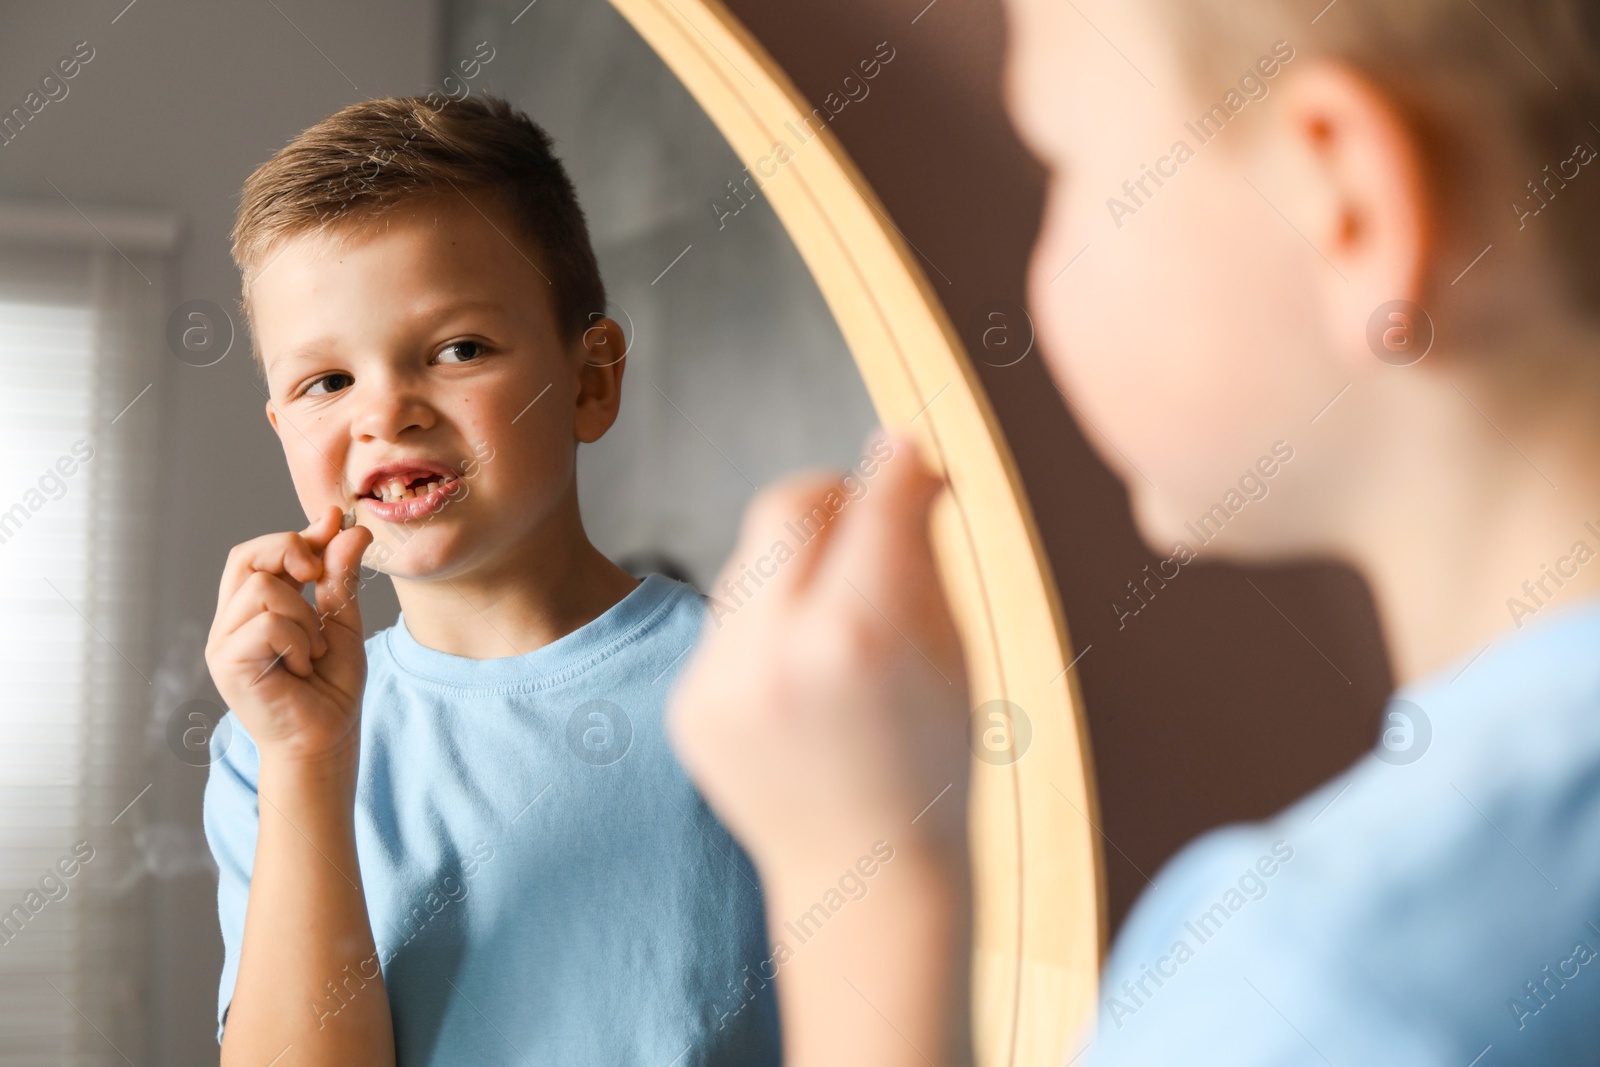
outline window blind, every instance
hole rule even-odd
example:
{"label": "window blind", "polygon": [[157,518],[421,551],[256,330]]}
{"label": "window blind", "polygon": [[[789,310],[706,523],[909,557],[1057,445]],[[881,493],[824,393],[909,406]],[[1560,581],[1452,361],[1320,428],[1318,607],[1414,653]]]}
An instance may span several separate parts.
{"label": "window blind", "polygon": [[[143,1063],[144,907],[136,812],[129,808],[149,781],[143,726],[150,709],[151,536],[157,405],[139,391],[154,380],[165,298],[163,241],[136,234],[113,247],[110,237],[52,207],[42,212],[0,213],[0,453],[7,476],[0,485],[0,798],[0,1067]],[[25,217],[25,231],[6,222]]]}

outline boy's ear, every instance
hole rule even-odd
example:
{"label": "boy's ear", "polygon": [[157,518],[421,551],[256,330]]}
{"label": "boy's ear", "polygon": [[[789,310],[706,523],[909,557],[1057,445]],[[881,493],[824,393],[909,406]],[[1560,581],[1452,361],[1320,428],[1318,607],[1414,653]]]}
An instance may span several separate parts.
{"label": "boy's ear", "polygon": [[1367,366],[1375,361],[1366,339],[1369,321],[1380,306],[1399,300],[1420,304],[1426,292],[1434,236],[1429,173],[1421,136],[1395,99],[1354,68],[1336,61],[1314,60],[1294,72],[1281,89],[1280,105],[1296,170],[1307,177],[1298,217],[1309,222],[1307,235],[1336,271],[1318,271],[1336,351]]}
{"label": "boy's ear", "polygon": [[614,423],[620,410],[621,385],[626,359],[626,338],[622,327],[609,317],[599,317],[584,331],[577,345],[579,387],[574,427],[577,441],[591,443],[600,439]]}
{"label": "boy's ear", "polygon": [[265,409],[268,420],[275,432],[281,439],[281,430],[278,425],[276,409],[270,398],[265,403]]}

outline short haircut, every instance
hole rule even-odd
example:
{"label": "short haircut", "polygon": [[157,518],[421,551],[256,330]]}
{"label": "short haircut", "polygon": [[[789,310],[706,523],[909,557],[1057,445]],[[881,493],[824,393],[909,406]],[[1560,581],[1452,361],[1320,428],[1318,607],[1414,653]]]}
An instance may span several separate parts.
{"label": "short haircut", "polygon": [[[1314,0],[1158,0],[1192,85],[1207,100],[1226,87],[1278,38],[1287,40],[1301,57],[1319,56],[1349,63],[1397,100],[1421,141],[1445,231],[1494,216],[1515,220],[1517,199],[1538,208],[1536,196],[1560,189],[1551,220],[1539,220],[1539,238],[1553,251],[1572,309],[1583,317],[1600,318],[1600,168],[1548,187],[1549,176],[1582,142],[1600,150],[1600,4],[1587,0],[1341,0],[1326,6]],[[1476,234],[1444,232],[1440,238],[1461,242],[1452,252],[1476,255],[1487,239]]]}
{"label": "short haircut", "polygon": [[572,184],[545,130],[503,99],[485,96],[429,97],[377,98],[349,105],[303,131],[251,174],[243,188],[232,236],[232,254],[243,278],[243,312],[249,321],[251,284],[268,263],[264,258],[279,241],[308,233],[353,232],[388,212],[423,199],[461,196],[481,211],[497,210],[500,224],[509,220],[522,252],[550,282],[558,328],[570,342],[605,312],[606,294],[584,216]]}

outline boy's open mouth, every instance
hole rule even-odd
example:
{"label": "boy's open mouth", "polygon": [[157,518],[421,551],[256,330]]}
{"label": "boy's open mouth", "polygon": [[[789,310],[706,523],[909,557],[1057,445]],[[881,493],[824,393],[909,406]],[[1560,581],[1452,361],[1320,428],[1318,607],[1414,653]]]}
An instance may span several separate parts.
{"label": "boy's open mouth", "polygon": [[392,478],[378,484],[373,490],[363,495],[367,499],[372,499],[391,503],[419,496],[424,496],[434,488],[450,480],[447,476],[436,474],[428,474],[419,476],[408,481],[403,478]]}
{"label": "boy's open mouth", "polygon": [[393,461],[380,465],[369,472],[360,482],[358,503],[376,518],[393,522],[400,522],[423,517],[442,508],[450,499],[460,475],[447,465],[424,458]]}

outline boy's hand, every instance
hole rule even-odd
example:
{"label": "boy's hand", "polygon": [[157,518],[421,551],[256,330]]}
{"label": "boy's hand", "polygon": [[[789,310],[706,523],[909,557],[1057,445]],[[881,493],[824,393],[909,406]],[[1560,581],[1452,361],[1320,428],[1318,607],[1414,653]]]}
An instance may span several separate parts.
{"label": "boy's hand", "polygon": [[831,476],[799,475],[762,492],[750,506],[738,547],[714,591],[731,613],[713,603],[713,616],[670,701],[668,727],[679,756],[712,806],[745,846],[768,882],[825,885],[880,838],[907,862],[939,874],[964,875],[968,692],[960,643],[937,575],[929,532],[930,509],[944,483],[924,466],[912,440],[891,438],[895,450],[860,498],[847,502],[822,532],[784,563],[738,607],[727,597],[722,579],[738,581],[751,563],[791,537],[784,526],[808,516],[841,481]]}
{"label": "boy's hand", "polygon": [[[265,760],[269,752],[293,759],[315,761],[329,757],[354,759],[358,744],[359,709],[365,678],[364,634],[357,595],[360,559],[374,536],[363,526],[340,530],[341,510],[333,505],[304,531],[271,534],[240,544],[231,551],[221,581],[217,613],[206,645],[206,659],[218,691],[260,746]],[[315,609],[300,595],[305,582],[315,582]]]}

